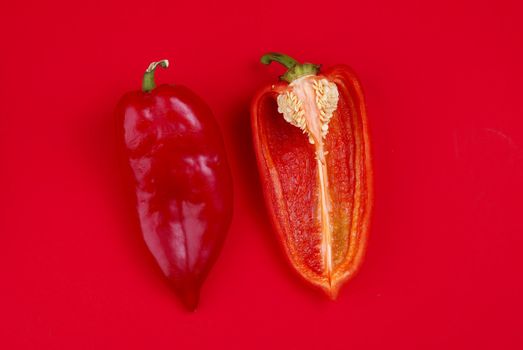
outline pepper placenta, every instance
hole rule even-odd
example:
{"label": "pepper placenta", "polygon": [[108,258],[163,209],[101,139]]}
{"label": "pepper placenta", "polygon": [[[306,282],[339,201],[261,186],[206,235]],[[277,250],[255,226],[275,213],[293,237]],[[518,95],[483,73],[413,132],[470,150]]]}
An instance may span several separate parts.
{"label": "pepper placenta", "polygon": [[288,69],[279,82],[262,88],[253,100],[251,108],[251,121],[255,150],[267,209],[284,251],[293,268],[310,283],[323,289],[330,298],[335,299],[342,284],[354,276],[361,264],[366,247],[373,196],[370,145],[364,97],[360,83],[349,67],[341,65],[320,71],[320,66],[308,63],[301,64],[288,56],[276,53],[268,53],[261,58],[262,63],[279,62]]}
{"label": "pepper placenta", "polygon": [[121,100],[117,109],[127,157],[133,174],[137,203],[137,209],[144,240],[162,270],[187,308],[194,310],[198,304],[200,287],[221,249],[232,215],[232,180],[221,133],[210,109],[195,93],[182,85],[155,85],[154,75],[157,67],[168,68],[168,60],[151,63],[144,76],[142,90],[128,93]]}

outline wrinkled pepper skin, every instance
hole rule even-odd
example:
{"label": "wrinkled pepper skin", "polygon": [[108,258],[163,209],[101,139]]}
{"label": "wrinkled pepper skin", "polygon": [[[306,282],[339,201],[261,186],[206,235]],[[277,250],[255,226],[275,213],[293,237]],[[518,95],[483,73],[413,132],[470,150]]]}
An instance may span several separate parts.
{"label": "wrinkled pepper skin", "polygon": [[149,84],[147,88],[144,76],[144,91],[129,92],[121,100],[117,109],[117,116],[120,120],[125,147],[135,185],[138,215],[144,240],[162,270],[187,308],[194,311],[198,303],[200,287],[221,249],[232,215],[232,180],[221,133],[210,109],[200,97],[182,85],[155,85],[150,75]]}
{"label": "wrinkled pepper skin", "polygon": [[[360,267],[364,256],[368,234],[373,200],[370,144],[364,98],[360,83],[350,68],[342,65],[319,71],[319,66],[309,64],[299,65],[287,56],[279,54],[269,54],[261,60],[265,65],[275,60],[286,65],[289,71],[281,77],[283,81],[262,88],[253,99],[251,107],[251,123],[256,156],[267,209],[274,228],[288,260],[298,274],[311,284],[320,288],[333,300],[337,297],[340,286],[354,276]],[[332,108],[336,108],[329,119],[324,117],[324,136],[314,132],[314,117],[321,127],[319,108],[327,104],[317,105],[318,95],[314,96],[315,81],[323,82],[335,92],[330,93]],[[282,112],[290,102],[292,108],[287,110],[288,115],[284,118]],[[295,95],[284,95],[290,91]],[[282,102],[277,98],[282,95]]]}

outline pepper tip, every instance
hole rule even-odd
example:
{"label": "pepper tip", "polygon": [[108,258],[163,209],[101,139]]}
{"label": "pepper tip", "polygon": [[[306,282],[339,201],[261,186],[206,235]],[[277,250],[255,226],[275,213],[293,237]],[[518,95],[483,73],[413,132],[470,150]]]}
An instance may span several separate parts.
{"label": "pepper tip", "polygon": [[195,312],[199,304],[199,293],[200,295],[199,287],[193,286],[191,287],[178,288],[176,292],[180,300],[187,310],[191,312]]}

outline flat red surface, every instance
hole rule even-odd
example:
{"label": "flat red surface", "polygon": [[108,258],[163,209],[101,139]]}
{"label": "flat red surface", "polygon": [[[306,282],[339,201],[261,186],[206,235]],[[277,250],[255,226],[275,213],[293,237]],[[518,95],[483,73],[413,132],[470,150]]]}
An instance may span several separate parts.
{"label": "flat red surface", "polygon": [[[111,1],[13,2],[0,4],[0,185],[0,349],[193,349],[197,348],[288,349],[523,349],[522,321],[523,307],[523,229],[521,209],[523,165],[523,37],[522,6],[520,1],[369,1],[299,2],[271,1],[226,3],[170,0],[165,2]],[[250,136],[248,106],[255,89],[275,79],[282,69],[258,64],[259,56],[269,50],[285,52],[299,59],[328,65],[347,62],[359,75],[366,91],[373,142],[376,202],[367,257],[359,275],[341,291],[338,301],[332,303],[300,281],[285,263],[269,224],[263,205]],[[223,252],[204,286],[199,311],[187,314],[169,288],[142,241],[132,203],[122,190],[121,169],[117,164],[113,109],[124,91],[139,88],[142,73],[150,61],[169,57],[173,67],[158,74],[158,81],[186,84],[208,101],[222,126],[235,180],[235,214]]]}

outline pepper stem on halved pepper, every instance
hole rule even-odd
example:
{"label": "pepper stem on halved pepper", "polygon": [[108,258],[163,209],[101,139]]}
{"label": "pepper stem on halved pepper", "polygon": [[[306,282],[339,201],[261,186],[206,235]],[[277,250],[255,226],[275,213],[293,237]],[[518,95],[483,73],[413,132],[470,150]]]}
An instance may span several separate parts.
{"label": "pepper stem on halved pepper", "polygon": [[272,62],[277,62],[289,69],[279,78],[290,83],[299,78],[306,75],[315,75],[319,72],[320,66],[315,64],[309,63],[305,63],[301,64],[294,59],[287,55],[279,53],[275,53],[271,52],[266,54],[262,56],[260,61],[264,64],[269,64]]}

